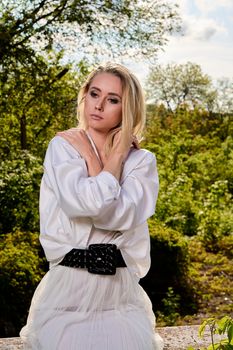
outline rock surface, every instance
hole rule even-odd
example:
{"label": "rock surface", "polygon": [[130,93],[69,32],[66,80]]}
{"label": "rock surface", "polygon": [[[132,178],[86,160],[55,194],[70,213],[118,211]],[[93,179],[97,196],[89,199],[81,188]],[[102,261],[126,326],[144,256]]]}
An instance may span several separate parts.
{"label": "rock surface", "polygon": [[[195,326],[191,325],[193,326],[189,326],[169,327],[157,328],[157,331],[161,336],[164,340],[164,350],[187,350],[188,346],[192,346],[195,350],[199,350],[202,347],[206,346],[210,344],[210,332],[206,331],[202,340],[198,337],[198,333],[199,325]],[[0,338],[0,350],[23,350],[22,344],[19,338]],[[216,341],[219,338],[215,338]]]}

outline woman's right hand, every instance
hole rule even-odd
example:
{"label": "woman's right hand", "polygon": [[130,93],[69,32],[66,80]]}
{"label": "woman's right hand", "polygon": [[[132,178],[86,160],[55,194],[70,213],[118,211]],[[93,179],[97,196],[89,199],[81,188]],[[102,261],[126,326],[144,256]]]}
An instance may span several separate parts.
{"label": "woman's right hand", "polygon": [[119,181],[121,176],[124,163],[126,159],[127,158],[131,147],[139,148],[137,140],[133,135],[123,142],[122,137],[122,132],[120,129],[115,135],[113,141],[113,146],[109,155],[104,163],[104,168],[102,169],[111,173],[111,174],[115,176],[118,181]]}
{"label": "woman's right hand", "polygon": [[57,136],[63,137],[65,139],[77,150],[82,157],[86,160],[87,157],[94,152],[85,130],[76,128],[71,128],[71,129],[63,131],[57,133]]}
{"label": "woman's right hand", "polygon": [[121,154],[123,157],[123,161],[125,161],[128,155],[131,148],[133,147],[137,149],[139,149],[139,144],[137,139],[136,136],[132,135],[127,139],[129,140],[122,140],[122,132],[120,129],[115,135],[113,141],[113,145],[112,149],[110,153],[110,157],[111,159],[111,155],[115,153]]}
{"label": "woman's right hand", "polygon": [[101,171],[103,166],[94,151],[94,150],[86,133],[84,129],[82,129],[73,128],[68,130],[56,133],[58,134],[56,135],[62,137],[66,140],[78,151],[81,156],[86,162],[89,176],[94,176],[98,175],[100,171]]}

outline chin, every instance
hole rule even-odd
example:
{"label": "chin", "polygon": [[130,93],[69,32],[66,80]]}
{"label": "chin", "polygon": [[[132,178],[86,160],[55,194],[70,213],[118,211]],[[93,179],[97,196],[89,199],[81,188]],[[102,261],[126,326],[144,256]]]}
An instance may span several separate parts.
{"label": "chin", "polygon": [[88,126],[88,129],[90,129],[97,132],[105,133],[105,134],[109,132],[111,129],[107,129],[100,126],[92,125],[91,126],[91,122]]}

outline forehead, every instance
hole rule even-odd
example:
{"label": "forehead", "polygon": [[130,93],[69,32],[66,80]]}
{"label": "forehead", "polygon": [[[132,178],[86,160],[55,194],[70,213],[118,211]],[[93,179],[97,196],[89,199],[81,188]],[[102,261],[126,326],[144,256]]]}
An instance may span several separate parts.
{"label": "forehead", "polygon": [[115,93],[119,95],[122,95],[122,84],[121,79],[113,74],[109,73],[98,73],[93,79],[90,85],[90,88],[96,87],[104,93]]}

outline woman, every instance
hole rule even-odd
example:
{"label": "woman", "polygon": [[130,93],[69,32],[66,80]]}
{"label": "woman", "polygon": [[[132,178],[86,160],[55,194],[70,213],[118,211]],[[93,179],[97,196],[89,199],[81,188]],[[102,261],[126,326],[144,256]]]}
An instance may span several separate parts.
{"label": "woman", "polygon": [[141,87],[136,77],[123,66],[109,63],[99,67],[89,75],[79,94],[79,127],[59,133],[49,144],[44,163],[44,173],[41,184],[40,203],[41,242],[50,265],[50,269],[39,284],[33,298],[26,326],[22,329],[20,335],[25,345],[25,349],[64,350],[157,350],[163,349],[162,340],[154,330],[155,324],[150,300],[138,283],[140,278],[146,275],[150,266],[150,245],[147,220],[154,212],[158,191],[158,180],[154,155],[148,151],[139,149],[137,138],[142,131],[145,119],[144,101]]}

